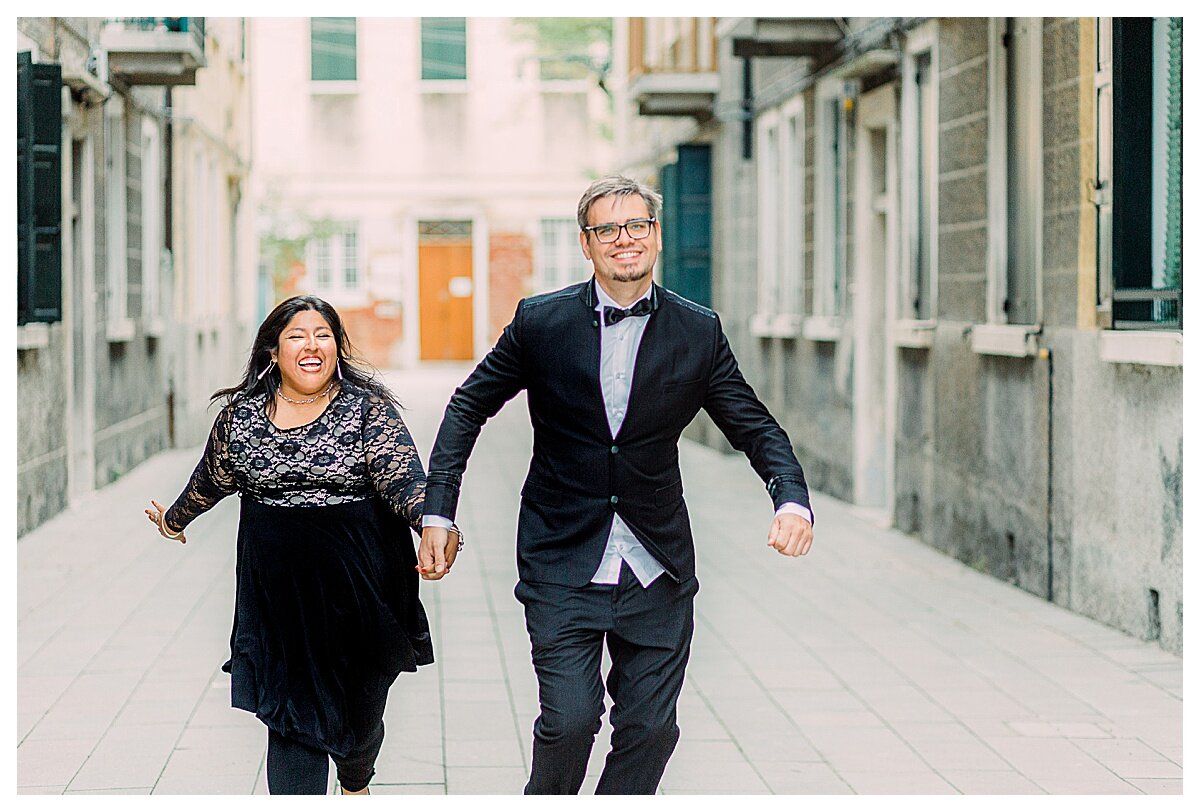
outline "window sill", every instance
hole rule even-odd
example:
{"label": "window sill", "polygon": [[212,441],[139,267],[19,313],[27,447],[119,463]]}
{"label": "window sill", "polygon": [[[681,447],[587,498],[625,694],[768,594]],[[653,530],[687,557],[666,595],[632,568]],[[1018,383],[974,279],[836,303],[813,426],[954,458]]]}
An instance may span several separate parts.
{"label": "window sill", "polygon": [[838,316],[811,316],[804,321],[803,328],[803,337],[808,340],[816,342],[835,342],[841,340],[843,333],[843,319]]}
{"label": "window sill", "polygon": [[1182,333],[1174,331],[1106,331],[1100,333],[1099,353],[1101,360],[1111,363],[1140,364],[1179,367],[1183,367],[1183,346]]}
{"label": "window sill", "polygon": [[135,324],[133,320],[129,318],[123,318],[107,322],[105,329],[106,340],[110,343],[125,343],[133,340],[136,334]]}
{"label": "window sill", "polygon": [[891,325],[890,336],[895,346],[907,348],[926,349],[932,347],[936,326],[936,322],[932,320],[906,320],[897,320]]}
{"label": "window sill", "polygon": [[1013,357],[1031,357],[1036,355],[1038,351],[1037,335],[1040,331],[1040,326],[1030,325],[978,324],[972,328],[971,335],[972,350],[977,354]]}
{"label": "window sill", "polygon": [[153,317],[143,320],[143,329],[146,335],[153,338],[160,338],[166,333],[166,321],[161,317]]}
{"label": "window sill", "polygon": [[423,94],[438,94],[442,93],[453,94],[465,94],[469,89],[468,80],[464,79],[421,79],[418,84],[418,91]]}
{"label": "window sill", "polygon": [[360,89],[358,80],[310,80],[309,87],[312,95],[357,95]]}
{"label": "window sill", "polygon": [[763,338],[795,338],[801,335],[802,317],[797,314],[781,314],[757,313],[750,319],[750,331],[753,336]]}
{"label": "window sill", "polygon": [[17,350],[42,349],[49,346],[49,324],[39,322],[17,326]]}

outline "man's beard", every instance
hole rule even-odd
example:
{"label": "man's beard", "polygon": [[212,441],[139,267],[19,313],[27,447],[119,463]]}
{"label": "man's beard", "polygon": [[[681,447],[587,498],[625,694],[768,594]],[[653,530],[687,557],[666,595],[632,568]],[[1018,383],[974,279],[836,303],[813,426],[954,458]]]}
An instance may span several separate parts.
{"label": "man's beard", "polygon": [[647,277],[652,273],[652,266],[638,268],[627,271],[613,271],[613,280],[620,282],[627,282],[638,281]]}

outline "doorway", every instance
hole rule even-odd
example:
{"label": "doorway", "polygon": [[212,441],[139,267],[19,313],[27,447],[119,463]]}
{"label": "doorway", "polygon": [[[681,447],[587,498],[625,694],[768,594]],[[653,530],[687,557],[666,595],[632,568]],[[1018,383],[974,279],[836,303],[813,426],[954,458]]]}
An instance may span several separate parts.
{"label": "doorway", "polygon": [[64,297],[65,307],[64,320],[69,327],[67,360],[68,400],[68,500],[73,501],[95,489],[95,332],[96,328],[94,246],[94,186],[92,140],[86,137],[82,139],[71,139],[69,161],[64,162],[70,177],[64,179],[64,189],[69,191],[63,210],[65,233],[63,257],[69,271],[66,276],[69,288]]}
{"label": "doorway", "polygon": [[418,221],[419,342],[421,360],[471,360],[474,356],[474,293],[472,220]]}
{"label": "doorway", "polygon": [[894,307],[889,307],[889,291],[893,291],[897,274],[898,248],[898,175],[896,161],[898,122],[895,84],[890,83],[863,94],[859,102],[856,179],[856,226],[859,236],[853,296],[854,342],[854,502],[860,506],[882,510],[890,520],[894,501],[894,461],[896,382],[896,359],[889,338],[891,324],[895,317]]}

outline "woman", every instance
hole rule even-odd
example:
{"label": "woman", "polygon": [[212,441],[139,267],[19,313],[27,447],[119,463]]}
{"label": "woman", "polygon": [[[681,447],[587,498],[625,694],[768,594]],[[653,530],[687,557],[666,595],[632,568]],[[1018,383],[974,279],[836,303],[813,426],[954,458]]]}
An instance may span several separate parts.
{"label": "woman", "polygon": [[232,675],[232,705],[255,713],[268,727],[267,780],[271,794],[325,794],[329,758],[333,759],[343,794],[366,794],[383,738],[383,714],[388,688],[399,673],[433,662],[428,623],[418,597],[417,563],[409,527],[419,533],[425,490],[425,474],[392,392],[358,366],[336,310],[319,298],[299,295],[278,305],[259,328],[241,384],[213,394],[225,400],[202,457],[185,489],[168,511],[155,501],[145,512],[164,537],[186,543],[184,530],[193,519],[233,492],[242,495],[237,547],[236,604],[230,659],[223,668]]}

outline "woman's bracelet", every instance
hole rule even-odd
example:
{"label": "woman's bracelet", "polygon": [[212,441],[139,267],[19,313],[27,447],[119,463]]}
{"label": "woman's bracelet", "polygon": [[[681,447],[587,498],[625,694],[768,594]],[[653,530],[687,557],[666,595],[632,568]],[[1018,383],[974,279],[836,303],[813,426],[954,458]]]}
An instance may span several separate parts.
{"label": "woman's bracelet", "polygon": [[173,534],[167,530],[165,522],[165,510],[159,515],[159,524],[161,533],[169,539],[176,540],[180,538],[183,534],[183,530]]}
{"label": "woman's bracelet", "polygon": [[450,531],[458,534],[459,538],[457,545],[457,551],[461,551],[464,546],[464,536],[460,528],[453,523],[449,529]]}

